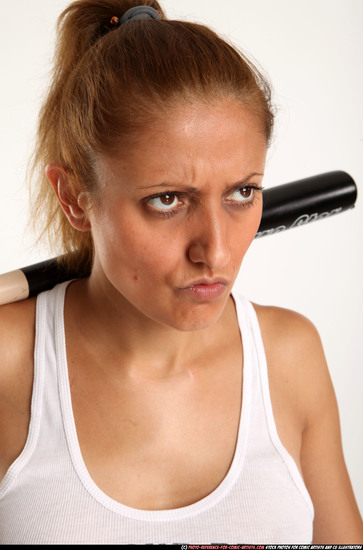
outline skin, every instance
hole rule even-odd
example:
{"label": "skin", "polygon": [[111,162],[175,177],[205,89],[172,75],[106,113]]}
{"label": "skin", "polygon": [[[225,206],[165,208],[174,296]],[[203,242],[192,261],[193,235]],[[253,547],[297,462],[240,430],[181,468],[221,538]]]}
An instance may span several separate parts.
{"label": "skin", "polygon": [[[96,167],[100,190],[92,209],[87,208],[87,197],[81,197],[81,203],[87,213],[96,245],[96,259],[92,277],[92,290],[98,294],[100,286],[111,302],[120,301],[120,309],[129,307],[128,314],[142,323],[153,321],[166,327],[188,332],[209,327],[221,315],[242,260],[258,228],[262,209],[261,191],[251,189],[249,193],[254,200],[254,208],[250,208],[252,201],[244,199],[239,190],[245,183],[260,187],[265,163],[266,147],[263,133],[249,133],[252,117],[238,106],[218,106],[211,116],[209,106],[180,109],[165,121],[146,130],[135,148],[120,158],[99,158]],[[199,279],[224,280],[225,291],[220,299],[210,302],[196,301],[182,289]],[[145,202],[146,197],[167,191],[181,193],[179,197],[171,196],[172,208],[167,208],[160,199],[155,198]],[[213,135],[213,141],[205,138]]]}
{"label": "skin", "polygon": [[[70,194],[65,170],[53,163],[48,166],[47,175],[71,224],[80,231],[92,231],[96,249],[95,264],[90,278],[70,284],[65,301],[65,328],[73,410],[82,454],[92,478],[104,492],[124,504],[145,509],[175,508],[196,502],[214,490],[225,476],[233,458],[241,406],[242,368],[243,353],[233,301],[229,294],[244,257],[257,231],[262,211],[261,191],[250,186],[261,187],[267,146],[258,122],[245,107],[228,100],[215,104],[178,105],[169,116],[145,128],[135,147],[114,157],[99,156],[95,165],[100,188],[96,196]],[[362,525],[343,458],[336,401],[319,336],[311,323],[300,315],[287,310],[255,305],[266,349],[272,403],[279,436],[301,471],[315,506],[314,543],[362,543]],[[0,370],[0,471],[3,475],[26,443],[32,382],[34,335],[34,299],[3,307],[0,316],[0,343],[3,359]],[[216,281],[220,283],[218,295],[204,299],[201,286],[193,288],[193,283]],[[161,210],[173,211],[165,217]]]}

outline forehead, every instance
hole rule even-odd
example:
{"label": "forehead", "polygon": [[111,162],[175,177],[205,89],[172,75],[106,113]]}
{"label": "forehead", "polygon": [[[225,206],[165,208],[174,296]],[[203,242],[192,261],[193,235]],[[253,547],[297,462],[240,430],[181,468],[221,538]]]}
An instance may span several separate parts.
{"label": "forehead", "polygon": [[[132,141],[125,145],[121,145],[112,156],[103,156],[99,158],[98,167],[100,171],[114,172],[125,177],[130,176],[137,180],[139,176],[145,177],[145,172],[150,177],[166,177],[165,173],[179,175],[185,178],[185,172],[193,172],[210,170],[245,170],[260,171],[264,163],[267,147],[266,140],[261,123],[249,108],[236,101],[222,101],[206,103],[180,103],[164,111],[143,127]],[[191,178],[192,174],[188,173],[186,177]]]}
{"label": "forehead", "polygon": [[141,146],[152,145],[154,140],[160,141],[169,144],[170,140],[182,143],[186,146],[193,139],[193,147],[198,141],[201,145],[211,146],[219,139],[227,139],[234,136],[258,135],[261,141],[266,142],[262,126],[257,116],[253,114],[252,110],[239,102],[230,100],[209,102],[180,102],[160,113],[160,116],[154,117],[150,123],[146,124],[139,133],[136,140]]}

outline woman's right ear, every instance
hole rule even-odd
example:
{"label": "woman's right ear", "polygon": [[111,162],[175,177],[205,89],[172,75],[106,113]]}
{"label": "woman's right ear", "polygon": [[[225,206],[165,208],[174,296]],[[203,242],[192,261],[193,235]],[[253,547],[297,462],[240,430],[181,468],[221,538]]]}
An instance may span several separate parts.
{"label": "woman's right ear", "polygon": [[69,182],[69,178],[66,167],[58,163],[53,162],[46,165],[45,174],[51,185],[66,216],[73,227],[79,231],[87,232],[92,228],[86,212],[85,208],[81,206],[81,195],[84,199],[84,192],[75,194]]}

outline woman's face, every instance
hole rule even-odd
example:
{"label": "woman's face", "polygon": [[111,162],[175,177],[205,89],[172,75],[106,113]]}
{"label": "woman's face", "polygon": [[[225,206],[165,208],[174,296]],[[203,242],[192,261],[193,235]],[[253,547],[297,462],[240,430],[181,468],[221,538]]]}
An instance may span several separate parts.
{"label": "woman's face", "polygon": [[184,331],[206,328],[216,322],[225,306],[243,258],[259,226],[262,209],[261,185],[266,155],[266,140],[255,117],[237,102],[228,101],[217,104],[206,104],[181,105],[146,129],[134,146],[126,151],[122,150],[117,158],[101,156],[95,165],[100,187],[94,207],[88,211],[95,245],[95,263],[92,281],[99,281],[112,300],[125,305],[138,316]]}

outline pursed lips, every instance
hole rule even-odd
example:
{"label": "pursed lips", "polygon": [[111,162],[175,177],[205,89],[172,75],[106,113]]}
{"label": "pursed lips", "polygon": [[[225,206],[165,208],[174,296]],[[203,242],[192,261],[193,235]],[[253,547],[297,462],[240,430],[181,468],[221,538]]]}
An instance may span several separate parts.
{"label": "pursed lips", "polygon": [[179,290],[196,298],[204,300],[208,300],[219,297],[223,293],[230,282],[223,278],[215,278],[213,279],[200,279],[192,282],[183,287],[180,287]]}

